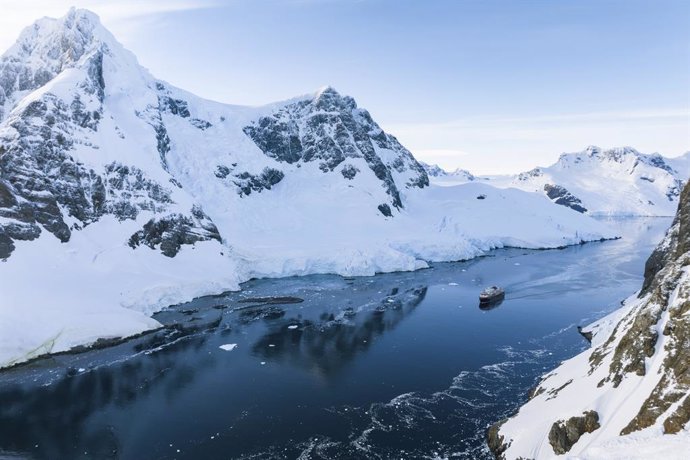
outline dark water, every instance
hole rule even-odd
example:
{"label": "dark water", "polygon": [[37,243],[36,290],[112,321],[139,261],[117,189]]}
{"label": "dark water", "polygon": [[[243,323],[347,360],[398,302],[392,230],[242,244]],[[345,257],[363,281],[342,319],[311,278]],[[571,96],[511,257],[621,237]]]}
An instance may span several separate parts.
{"label": "dark water", "polygon": [[[625,237],[620,240],[550,251],[500,250],[487,257],[463,263],[436,264],[431,270],[346,279],[334,275],[248,282],[240,293],[201,299],[158,315],[159,320],[170,327],[114,347],[75,355],[62,355],[0,373],[0,456],[27,458],[111,458],[134,459],[179,458],[491,458],[483,443],[486,427],[515,410],[540,375],[588,346],[575,329],[615,309],[621,300],[639,288],[644,261],[669,224],[670,219],[633,219],[612,222]],[[506,300],[492,310],[478,309],[477,296],[481,287],[496,283],[506,288]],[[251,297],[294,296],[305,300],[296,304],[285,298],[278,303],[240,302]],[[238,344],[231,352],[218,347],[223,344]]]}

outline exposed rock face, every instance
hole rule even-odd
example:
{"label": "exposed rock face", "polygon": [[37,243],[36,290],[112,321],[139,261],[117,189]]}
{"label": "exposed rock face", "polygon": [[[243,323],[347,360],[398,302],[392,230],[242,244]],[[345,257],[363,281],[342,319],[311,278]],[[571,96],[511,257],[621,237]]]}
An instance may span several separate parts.
{"label": "exposed rock face", "polygon": [[[41,98],[30,103],[22,110],[13,111],[0,128],[0,217],[4,218],[0,223],[0,259],[7,259],[14,249],[14,241],[36,239],[43,228],[65,243],[70,239],[72,231],[78,230],[108,214],[115,216],[118,220],[135,219],[140,211],[150,211],[154,213],[165,213],[173,202],[168,188],[152,180],[140,169],[117,163],[108,164],[102,171],[89,168],[73,158],[70,152],[79,145],[87,134],[98,130],[103,107],[102,53],[97,53],[85,63],[88,67],[87,78],[82,84],[83,93],[77,93],[69,104],[51,93],[45,93]],[[190,214],[186,228],[190,233],[183,241],[202,239],[208,236],[203,226],[191,225],[197,220]],[[69,219],[79,222],[68,225]]]}
{"label": "exposed rock face", "polygon": [[549,198],[557,204],[571,208],[578,212],[583,213],[587,212],[586,208],[582,206],[581,200],[573,195],[566,189],[560,185],[544,184],[544,191]]}
{"label": "exposed rock face", "polygon": [[359,171],[359,169],[351,165],[346,165],[342,168],[341,173],[344,178],[351,180],[354,178]]}
{"label": "exposed rock face", "polygon": [[587,411],[581,416],[572,417],[565,421],[558,421],[553,424],[548,436],[549,442],[552,446],[556,454],[563,454],[569,451],[574,444],[578,441],[583,434],[592,432],[600,427],[598,414],[594,411]]}
{"label": "exposed rock face", "polygon": [[[645,279],[640,295],[642,302],[638,310],[620,323],[619,335],[610,366],[609,376],[601,384],[610,380],[616,388],[628,372],[644,376],[647,370],[646,361],[658,351],[663,351],[666,355],[663,377],[637,415],[623,431],[623,435],[650,425],[667,409],[690,389],[690,356],[687,352],[687,337],[690,333],[690,323],[683,315],[690,307],[690,303],[684,300],[690,294],[684,284],[679,284],[684,274],[684,268],[690,261],[690,186],[686,186],[682,193],[677,215],[665,238],[649,258],[645,267]],[[667,344],[665,350],[656,350],[660,332],[665,335]],[[606,349],[602,347],[593,354],[593,367]],[[666,313],[669,317],[662,328],[662,318]],[[622,332],[620,326],[628,326]]]}
{"label": "exposed rock face", "polygon": [[183,215],[172,215],[157,219],[152,219],[144,225],[143,229],[132,235],[128,243],[134,249],[142,243],[154,249],[159,247],[163,254],[169,257],[174,257],[179,251],[183,244],[193,244],[200,241],[214,239],[220,242],[221,238],[216,227],[200,209],[195,207],[192,211],[193,218]]}
{"label": "exposed rock face", "polygon": [[160,113],[168,113],[187,120],[188,123],[200,130],[205,130],[213,126],[209,121],[192,117],[189,108],[189,103],[183,99],[172,97],[172,91],[164,84],[160,82],[156,82],[155,87],[157,91],[158,103],[157,111]]}
{"label": "exposed rock face", "polygon": [[272,186],[276,185],[284,178],[284,174],[282,171],[270,168],[266,168],[258,175],[253,175],[247,172],[240,173],[234,176],[233,182],[238,188],[240,195],[249,195],[252,191],[259,192],[263,190],[270,190]]}
{"label": "exposed rock face", "polygon": [[382,214],[387,217],[392,217],[392,211],[388,204],[382,204],[378,206],[378,208],[381,213]]}
{"label": "exposed rock face", "polygon": [[[641,305],[623,319],[604,346],[610,346],[618,339],[609,368],[609,376],[600,382],[601,387],[610,380],[617,388],[629,372],[644,377],[649,370],[647,360],[660,352],[664,358],[659,370],[661,377],[641,406],[637,414],[621,431],[621,436],[650,427],[662,420],[665,433],[676,433],[686,425],[690,419],[687,396],[690,390],[690,321],[686,315],[690,310],[690,304],[687,277],[683,276],[690,259],[687,252],[688,228],[688,196],[681,198],[681,208],[685,205],[685,210],[679,210],[679,217],[662,244],[656,250],[647,265],[645,287],[641,292],[642,300]],[[594,368],[600,364],[606,351],[603,346],[592,354],[591,364]],[[661,339],[659,330],[663,336],[663,346],[658,346]],[[688,186],[682,194],[687,195]]]}
{"label": "exposed rock face", "polygon": [[518,181],[522,181],[523,182],[528,181],[532,178],[536,178],[541,177],[544,175],[543,171],[539,168],[534,168],[532,170],[518,174],[517,179]]}
{"label": "exposed rock face", "polygon": [[[382,184],[391,199],[391,204],[398,209],[403,207],[399,189],[393,176],[396,172],[407,177],[405,186],[422,188],[430,184],[425,170],[403,146],[392,136],[385,133],[373,120],[367,111],[359,108],[351,97],[340,95],[330,86],[312,100],[305,100],[286,105],[269,116],[262,117],[252,124],[244,128],[245,132],[266,155],[280,162],[293,163],[314,161],[319,163],[319,168],[327,174],[349,158],[363,158]],[[346,164],[342,174],[347,179],[354,177],[352,167]],[[389,151],[394,154],[386,157],[392,160],[384,161],[378,151]]]}
{"label": "exposed rock face", "polygon": [[[64,221],[61,206],[85,224],[102,215],[105,190],[102,178],[78,164],[68,156],[67,152],[72,146],[71,134],[75,128],[73,121],[76,112],[59,99],[48,94],[41,100],[30,103],[24,110],[10,117],[0,131],[0,180],[3,198],[0,202],[0,216],[5,218],[0,224],[0,231],[9,239],[35,239],[40,233],[40,225],[63,242],[69,240],[71,231]],[[13,243],[8,243],[0,258],[7,258],[13,247]]]}
{"label": "exposed rock face", "polygon": [[488,446],[491,451],[494,455],[497,460],[505,460],[504,453],[509,446],[505,441],[506,441],[504,436],[500,434],[500,428],[506,420],[502,420],[502,421],[492,425],[487,431],[486,436]]}

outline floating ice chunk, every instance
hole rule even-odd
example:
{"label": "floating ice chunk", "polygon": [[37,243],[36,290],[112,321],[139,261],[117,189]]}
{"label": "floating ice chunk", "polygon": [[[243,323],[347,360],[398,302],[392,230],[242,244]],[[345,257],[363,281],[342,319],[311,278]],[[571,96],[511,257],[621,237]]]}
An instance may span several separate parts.
{"label": "floating ice chunk", "polygon": [[219,346],[219,348],[224,350],[226,351],[230,351],[234,350],[237,346],[236,342],[231,344],[224,344]]}
{"label": "floating ice chunk", "polygon": [[521,265],[519,262],[515,262],[514,265],[517,266]]}
{"label": "floating ice chunk", "polygon": [[291,325],[287,327],[289,328],[287,329],[289,329],[293,330],[298,328],[298,325]]}
{"label": "floating ice chunk", "polygon": [[451,282],[447,284],[450,286],[456,286],[459,284],[455,282]]}

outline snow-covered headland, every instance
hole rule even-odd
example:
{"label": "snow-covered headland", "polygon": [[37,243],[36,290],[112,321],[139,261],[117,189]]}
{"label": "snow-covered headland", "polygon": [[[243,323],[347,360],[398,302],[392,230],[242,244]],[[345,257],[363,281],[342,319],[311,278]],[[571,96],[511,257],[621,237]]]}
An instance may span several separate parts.
{"label": "snow-covered headland", "polygon": [[678,211],[672,227],[646,263],[645,278],[641,291],[627,299],[620,309],[584,329],[583,333],[591,338],[591,348],[562,364],[544,377],[532,393],[530,399],[515,416],[493,426],[489,431],[489,443],[497,458],[508,459],[528,458],[533,459],[567,458],[590,459],[686,459],[690,450],[690,333],[690,277],[688,271],[690,259],[690,186],[686,185],[680,197]]}

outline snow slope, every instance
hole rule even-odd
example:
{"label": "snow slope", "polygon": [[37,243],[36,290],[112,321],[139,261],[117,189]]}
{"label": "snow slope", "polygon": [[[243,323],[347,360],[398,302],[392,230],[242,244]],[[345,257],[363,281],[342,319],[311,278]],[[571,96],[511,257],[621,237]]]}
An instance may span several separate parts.
{"label": "snow slope", "polygon": [[158,326],[147,315],[170,304],[230,289],[249,278],[320,273],[362,275],[427,267],[428,262],[470,258],[502,246],[549,248],[615,236],[601,224],[567,208],[554,205],[544,195],[474,184],[451,187],[430,186],[425,170],[394,137],[384,132],[354,100],[327,87],[313,93],[263,107],[242,107],[207,101],[152,77],[87,10],[72,10],[63,19],[43,19],[25,30],[16,44],[0,58],[0,325],[0,366],[10,365],[41,354],[60,351],[101,338],[128,336]]}
{"label": "snow slope", "polygon": [[[544,377],[529,400],[514,417],[498,425],[490,431],[490,445],[501,458],[510,459],[520,458],[641,459],[653,458],[686,459],[690,451],[690,346],[690,273],[687,268],[690,261],[690,187],[686,186],[681,197],[677,218],[667,235],[646,264],[644,285],[641,293],[626,300],[622,308],[587,328],[593,334],[591,349],[565,362]],[[570,417],[579,417],[588,412],[597,423],[584,430]],[[562,426],[570,425],[572,439],[565,441],[559,437],[559,420]]]}
{"label": "snow slope", "polygon": [[[581,205],[592,215],[674,216],[676,210],[682,185],[690,176],[690,170],[687,165],[687,154],[679,159],[667,159],[657,154],[648,155],[642,154],[630,147],[626,147],[603,150],[597,147],[588,147],[584,152],[563,154],[555,164],[547,168],[538,168],[523,174],[503,185],[512,186],[531,191],[545,191],[553,200],[564,199],[567,204],[579,199]],[[555,189],[547,190],[549,186],[560,186],[562,190]],[[490,182],[496,185],[501,184],[500,180],[495,179]]]}
{"label": "snow slope", "polygon": [[675,158],[667,158],[657,154],[643,154],[630,147],[623,147],[603,150],[593,145],[581,152],[562,154],[556,163],[548,167],[540,167],[515,175],[476,177],[461,169],[451,174],[442,170],[430,175],[432,182],[441,185],[451,185],[476,180],[482,180],[496,187],[507,188],[511,187],[534,192],[544,193],[556,203],[593,215],[616,216],[673,216],[677,207],[680,190],[690,176],[690,152]]}

